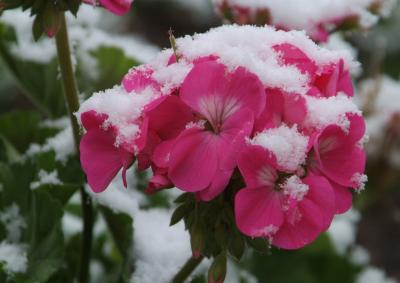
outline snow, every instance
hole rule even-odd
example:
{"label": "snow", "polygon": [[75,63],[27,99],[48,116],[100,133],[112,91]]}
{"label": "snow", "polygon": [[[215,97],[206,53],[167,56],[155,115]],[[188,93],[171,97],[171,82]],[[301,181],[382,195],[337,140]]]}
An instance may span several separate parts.
{"label": "snow", "polygon": [[340,93],[336,96],[326,97],[321,97],[305,96],[308,112],[304,123],[307,127],[314,128],[320,130],[329,125],[334,124],[340,126],[345,130],[348,130],[349,124],[346,114],[351,113],[361,115],[361,111],[358,109],[356,104],[347,95]]}
{"label": "snow", "polygon": [[369,267],[365,269],[359,274],[359,275],[356,280],[356,283],[396,283],[397,281],[391,278],[386,277],[386,275],[384,271],[378,268],[374,267]]}
{"label": "snow", "polygon": [[19,273],[25,272],[27,268],[27,257],[26,246],[18,244],[14,244],[4,241],[0,243],[0,262],[3,262],[5,270],[8,274]]}
{"label": "snow", "polygon": [[290,177],[289,177],[282,186],[285,194],[298,201],[301,201],[307,193],[309,189],[308,185],[304,184],[298,176],[294,175]]}
{"label": "snow", "polygon": [[[121,36],[105,32],[99,28],[103,22],[108,21],[110,17],[115,18],[114,16],[102,11],[102,9],[94,9],[88,5],[81,5],[77,17],[68,16],[69,32],[70,38],[72,45],[77,52],[76,57],[85,63],[89,63],[87,70],[89,74],[96,71],[93,65],[90,65],[91,57],[90,52],[101,46],[115,47],[120,49],[129,57],[141,62],[146,62],[154,57],[159,50],[158,48],[149,44],[142,39],[132,35],[128,36]],[[32,27],[33,19],[27,11],[16,10],[6,10],[2,15],[0,22],[12,27],[16,30],[17,42],[11,46],[11,51],[13,55],[21,59],[44,64],[48,63],[56,57],[56,51],[54,39],[50,39],[43,36],[39,41],[35,42],[32,33]]]}
{"label": "snow", "polygon": [[[368,28],[374,25],[378,20],[378,16],[374,15],[368,10],[370,6],[376,2],[376,0],[337,0],[333,1],[329,0],[312,0],[312,4],[310,0],[287,0],[283,1],[269,0],[213,0],[216,5],[221,5],[226,1],[230,7],[242,8],[249,9],[252,14],[258,10],[263,9],[268,9],[271,16],[271,24],[275,26],[280,26],[290,30],[294,29],[299,30],[305,30],[312,35],[318,33],[318,26],[321,24],[326,24],[337,21],[352,16],[357,16],[362,27]],[[384,15],[388,14],[391,8],[390,1],[383,1],[385,4],[381,10]]]}
{"label": "snow", "polygon": [[27,156],[31,156],[41,152],[44,152],[53,150],[56,155],[56,160],[62,162],[66,162],[67,158],[75,153],[75,147],[72,132],[72,128],[69,126],[63,130],[53,137],[47,139],[43,146],[36,144],[32,144],[28,149],[26,153]]}
{"label": "snow", "polygon": [[[372,156],[376,156],[381,153],[382,141],[391,122],[394,126],[393,118],[397,115],[400,115],[400,82],[386,76],[383,76],[375,79],[369,79],[361,82],[359,86],[358,104],[364,109],[366,118],[367,133],[369,137],[369,141],[366,146],[368,153]],[[393,147],[388,155],[390,156],[389,161],[394,167],[400,167],[399,157],[400,155],[400,151],[399,147]]]}
{"label": "snow", "polygon": [[[190,246],[189,234],[185,230],[182,222],[170,227],[169,226],[172,211],[168,209],[150,208],[152,209],[141,209],[140,207],[146,204],[147,200],[144,195],[138,192],[135,188],[134,170],[132,168],[127,171],[128,185],[128,189],[123,188],[121,178],[116,178],[102,194],[94,194],[89,187],[85,187],[87,191],[95,201],[104,205],[117,212],[129,215],[134,219],[134,236],[135,271],[132,276],[131,282],[152,283],[167,283],[192,254]],[[197,270],[197,272],[205,272],[205,267],[208,261],[205,261]]]}
{"label": "snow", "polygon": [[99,114],[106,114],[107,118],[102,125],[106,129],[110,126],[114,126],[118,131],[115,145],[118,146],[122,143],[128,141],[132,141],[139,134],[140,130],[138,125],[133,122],[139,118],[142,113],[143,108],[149,103],[157,97],[151,86],[138,93],[127,93],[122,86],[115,86],[114,88],[99,92],[94,94],[82,104],[76,115],[79,121],[82,114],[89,111],[94,111]]}
{"label": "snow", "polygon": [[328,231],[329,236],[332,241],[332,243],[336,250],[340,255],[344,255],[350,246],[354,245],[356,239],[357,225],[361,217],[359,212],[353,209],[352,209],[344,214],[336,216],[333,221]]}
{"label": "snow", "polygon": [[355,245],[357,246],[354,246],[352,250],[351,249],[350,258],[351,262],[358,265],[365,265],[369,263],[370,259],[370,255],[368,251],[363,247],[359,245]]}
{"label": "snow", "polygon": [[59,181],[58,172],[55,170],[51,171],[53,172],[48,172],[42,169],[38,172],[38,181],[33,182],[30,184],[30,188],[33,190],[34,190],[43,185],[58,185],[62,184],[60,180]]}
{"label": "snow", "polygon": [[365,184],[368,180],[368,179],[367,175],[358,173],[356,173],[352,176],[351,181],[354,182],[357,186],[357,187],[356,191],[359,192],[363,191],[365,188]]}
{"label": "snow", "polygon": [[250,142],[252,144],[261,146],[271,151],[276,157],[278,165],[284,169],[290,171],[296,171],[297,168],[305,162],[307,151],[307,147],[309,138],[303,135],[298,131],[296,125],[290,128],[284,124],[279,127],[265,130],[262,132],[257,134]]}
{"label": "snow", "polygon": [[22,233],[22,229],[26,228],[27,226],[25,221],[20,214],[19,206],[14,203],[10,206],[5,208],[0,214],[0,220],[1,222],[5,227],[7,234],[7,238],[6,236],[7,241],[12,242],[14,243],[19,241],[21,237]]}
{"label": "snow", "polygon": [[62,218],[62,224],[63,234],[64,234],[66,238],[68,238],[82,231],[82,219],[70,213],[64,213],[63,217]]}
{"label": "snow", "polygon": [[[307,75],[302,73],[295,66],[282,64],[279,59],[279,55],[272,47],[278,44],[288,43],[298,47],[320,67],[327,64],[337,62],[343,58],[347,69],[358,66],[352,61],[350,53],[346,51],[331,51],[326,49],[322,49],[309,39],[303,32],[295,31],[286,32],[282,31],[277,31],[270,27],[263,27],[228,25],[215,28],[204,34],[198,34],[177,39],[177,44],[178,52],[184,56],[180,61],[185,60],[191,61],[201,57],[215,55],[219,57],[218,61],[224,64],[231,70],[233,70],[240,66],[244,67],[258,76],[265,86],[280,88],[288,92],[295,92],[301,94],[305,94],[309,88],[307,84],[309,79]],[[158,59],[159,61],[163,60],[164,64],[154,64],[154,69],[165,68],[165,61],[172,54],[172,50],[166,50]]]}

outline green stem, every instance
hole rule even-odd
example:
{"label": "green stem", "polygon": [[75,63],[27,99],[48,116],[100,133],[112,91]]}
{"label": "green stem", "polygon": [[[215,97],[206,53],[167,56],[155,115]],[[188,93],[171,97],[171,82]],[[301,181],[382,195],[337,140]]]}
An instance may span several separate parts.
{"label": "green stem", "polygon": [[201,262],[202,261],[204,257],[202,256],[201,256],[197,258],[198,259],[192,257],[189,259],[181,269],[174,277],[171,282],[174,283],[181,283],[185,282],[185,281],[196,268]]}
{"label": "green stem", "polygon": [[[80,133],[79,126],[74,114],[79,108],[78,90],[71,59],[71,54],[65,16],[62,12],[61,17],[61,26],[59,31],[56,36],[56,42],[58,58],[62,77],[65,97],[70,120],[72,126],[74,141],[77,153],[79,154]],[[81,186],[80,190],[83,219],[83,233],[81,249],[81,256],[79,276],[79,283],[87,283],[89,280],[89,268],[92,246],[93,222],[93,211],[91,199],[85,191],[84,186]]]}

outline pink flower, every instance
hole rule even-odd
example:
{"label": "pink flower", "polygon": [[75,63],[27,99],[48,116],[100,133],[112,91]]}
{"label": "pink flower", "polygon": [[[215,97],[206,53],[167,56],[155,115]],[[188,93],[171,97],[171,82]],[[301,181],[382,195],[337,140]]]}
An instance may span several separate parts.
{"label": "pink flower", "polygon": [[348,115],[350,125],[348,131],[336,125],[327,126],[315,139],[313,148],[314,154],[311,158],[310,170],[318,174],[322,174],[331,180],[332,185],[335,189],[337,213],[342,213],[348,210],[351,206],[352,195],[348,188],[358,188],[359,183],[355,177],[362,174],[365,170],[366,156],[365,152],[359,144],[365,132],[365,123],[362,117],[355,115]]}
{"label": "pink flower", "polygon": [[[130,147],[122,145],[118,147],[115,144],[117,133],[117,129],[112,126],[106,129],[103,128],[103,122],[107,119],[107,115],[99,114],[94,111],[89,111],[81,114],[81,121],[87,132],[84,135],[80,144],[80,158],[82,167],[88,179],[88,183],[94,192],[100,192],[104,191],[115,176],[122,168],[123,170],[122,174],[124,185],[127,186],[126,177],[126,170],[131,165],[134,160],[133,153]],[[139,147],[144,146],[141,139],[138,143]]]}
{"label": "pink flower", "polygon": [[277,127],[283,122],[289,125],[297,124],[301,124],[305,118],[307,113],[306,101],[301,95],[294,93],[287,93],[281,90],[277,89],[266,89],[266,105],[265,109],[261,115],[259,119],[257,119],[255,126],[256,131],[259,132],[265,129]]}
{"label": "pink flower", "polygon": [[236,165],[236,155],[243,145],[245,137],[251,134],[255,118],[259,116],[263,110],[265,103],[264,89],[257,76],[240,67],[231,73],[222,65],[214,61],[199,61],[187,76],[181,88],[180,97],[198,116],[199,121],[186,129],[178,136],[170,154],[168,176],[178,188],[188,192],[198,192],[198,197],[203,200],[211,200],[225,189]]}
{"label": "pink flower", "polygon": [[342,92],[351,98],[354,94],[351,79],[349,72],[344,66],[344,62],[342,59],[336,64],[332,64],[324,67],[321,74],[314,77],[311,90],[308,93],[309,95],[321,97],[327,97],[336,96],[338,92]]}
{"label": "pink flower", "polygon": [[329,183],[324,177],[316,176],[311,174],[301,180],[297,175],[282,174],[277,171],[278,166],[275,156],[269,151],[260,146],[248,145],[241,153],[238,160],[238,165],[247,186],[235,195],[235,216],[239,230],[250,237],[265,237],[272,241],[273,245],[286,249],[296,249],[304,246],[315,240],[318,235],[329,227],[334,213],[334,199],[332,189]]}

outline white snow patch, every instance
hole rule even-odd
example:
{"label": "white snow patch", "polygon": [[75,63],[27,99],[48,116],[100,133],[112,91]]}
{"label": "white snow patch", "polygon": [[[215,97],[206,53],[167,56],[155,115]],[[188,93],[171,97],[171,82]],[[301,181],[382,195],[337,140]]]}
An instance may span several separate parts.
{"label": "white snow patch", "polygon": [[27,268],[27,255],[26,246],[19,244],[14,244],[4,241],[0,243],[0,262],[4,263],[5,270],[8,274],[21,273],[25,272]]}
{"label": "white snow patch", "polygon": [[105,114],[107,117],[102,126],[106,129],[110,126],[115,126],[118,131],[115,145],[117,146],[126,141],[132,141],[139,133],[139,125],[135,121],[141,116],[143,108],[154,99],[157,98],[157,95],[150,86],[138,93],[127,93],[122,86],[115,86],[114,88],[93,94],[91,97],[82,104],[79,110],[76,114],[77,118],[80,120],[83,113],[90,111],[94,111],[99,114]]}
{"label": "white snow patch", "polygon": [[20,211],[19,206],[14,203],[8,207],[5,208],[0,214],[0,220],[3,224],[4,225],[7,232],[7,237],[6,239],[10,242],[17,242],[21,239],[22,229],[26,228],[26,223],[24,218],[20,215]]}
{"label": "white snow patch", "polygon": [[298,131],[296,125],[290,128],[285,125],[279,126],[281,127],[268,129],[256,135],[250,142],[252,144],[261,146],[271,151],[276,157],[279,166],[288,171],[295,171],[299,166],[305,162],[307,151],[307,147],[309,138],[303,135]]}
{"label": "white snow patch", "polygon": [[58,172],[55,170],[51,172],[48,172],[42,169],[38,172],[38,181],[33,182],[30,184],[30,188],[33,190],[34,190],[43,185],[58,185],[62,184],[58,176]]}
{"label": "white snow patch", "polygon": [[308,185],[303,183],[299,177],[295,175],[294,175],[290,177],[289,177],[282,186],[284,193],[285,194],[298,201],[301,201],[307,193],[309,189]]}
{"label": "white snow patch", "polygon": [[357,276],[356,283],[394,283],[398,282],[394,279],[390,278],[388,278],[384,271],[378,268],[374,267],[369,267],[365,269]]}
{"label": "white snow patch", "polygon": [[354,245],[356,237],[357,225],[361,217],[359,212],[353,209],[352,209],[344,214],[336,216],[333,221],[329,229],[328,228],[328,233],[336,250],[340,255],[344,255],[350,246]]}
{"label": "white snow patch", "polygon": [[304,123],[307,127],[314,128],[320,130],[327,126],[332,124],[337,125],[341,127],[347,131],[350,124],[346,114],[354,114],[361,115],[361,111],[357,107],[355,103],[347,95],[340,93],[336,96],[326,97],[322,97],[304,96],[306,100],[307,104],[307,115]]}

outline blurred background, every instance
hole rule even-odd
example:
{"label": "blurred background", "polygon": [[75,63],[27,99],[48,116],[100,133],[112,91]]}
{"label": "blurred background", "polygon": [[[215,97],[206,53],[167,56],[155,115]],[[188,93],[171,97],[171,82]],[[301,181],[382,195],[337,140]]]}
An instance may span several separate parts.
{"label": "blurred background", "polygon": [[[400,6],[396,5],[391,15],[367,32],[336,32],[325,46],[332,49],[349,49],[361,64],[353,75],[357,101],[367,119],[369,139],[367,144],[368,156],[367,174],[369,179],[365,190],[355,196],[354,208],[349,212],[336,218],[331,228],[310,246],[298,251],[283,251],[272,248],[265,254],[247,254],[240,263],[230,263],[226,282],[297,283],[387,283],[400,282],[400,36]],[[28,249],[28,269],[10,270],[0,264],[0,282],[26,282],[24,278],[36,278],[38,282],[72,282],[72,275],[77,269],[76,247],[80,237],[80,213],[79,200],[73,190],[83,179],[78,162],[72,154],[72,140],[69,131],[53,42],[45,37],[35,44],[32,39],[30,14],[15,10],[5,12],[0,18],[0,179],[0,221],[0,262],[5,262],[4,252],[17,253],[22,250],[5,250],[5,243],[33,242],[26,230],[31,230],[28,217],[32,207],[17,192],[38,191],[61,186],[71,195],[65,197],[66,213],[59,212],[59,219],[42,231],[47,247],[37,243],[36,259]],[[82,100],[95,92],[119,84],[123,75],[133,66],[149,61],[160,49],[169,47],[168,29],[172,29],[176,37],[203,32],[223,23],[208,0],[135,0],[130,13],[123,17],[116,17],[98,8],[82,6],[77,18],[68,17],[76,70]],[[157,224],[170,221],[171,201],[177,192],[164,192],[148,198],[142,193],[147,176],[131,170],[129,174],[131,206],[139,205],[141,213],[132,228],[132,220],[110,210],[101,216],[96,214],[94,262],[91,268],[93,282],[163,282],[161,273],[154,279],[145,279],[144,274],[162,270],[175,259],[181,262],[190,256],[190,247],[173,246],[174,241],[188,241],[181,226],[173,227],[164,241],[152,233],[141,233],[140,229],[157,229]],[[127,251],[124,237],[118,239],[118,233],[109,232],[104,228],[117,220],[134,245],[131,253]],[[161,246],[167,239],[172,247],[161,247],[152,254],[145,252],[155,242]],[[191,282],[205,282],[204,277],[199,275]],[[110,204],[109,195],[99,201]],[[44,217],[58,209],[42,212]],[[10,238],[10,231],[14,231],[14,236]],[[128,255],[133,263],[127,263]],[[152,228],[148,221],[155,223]]]}

